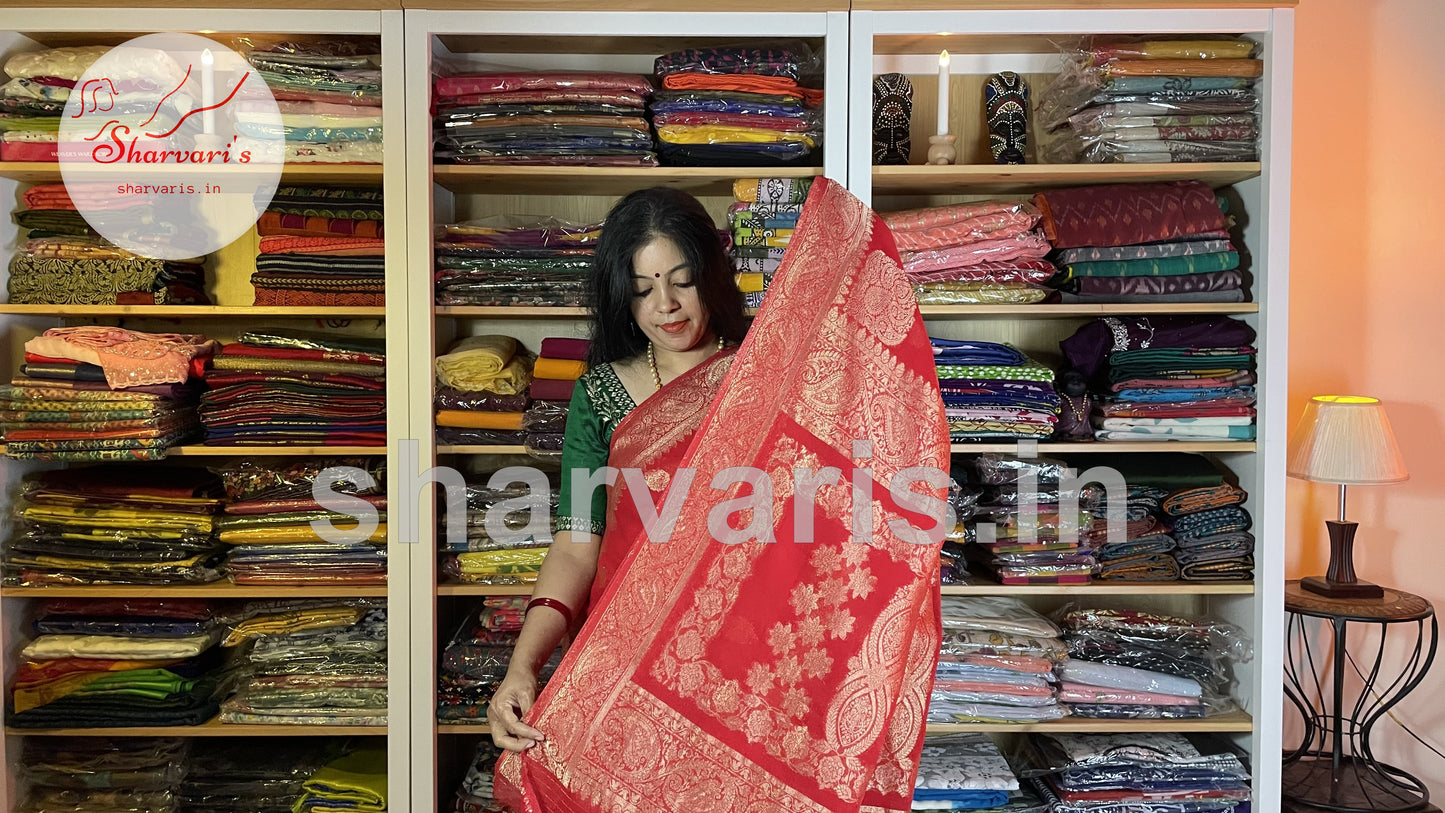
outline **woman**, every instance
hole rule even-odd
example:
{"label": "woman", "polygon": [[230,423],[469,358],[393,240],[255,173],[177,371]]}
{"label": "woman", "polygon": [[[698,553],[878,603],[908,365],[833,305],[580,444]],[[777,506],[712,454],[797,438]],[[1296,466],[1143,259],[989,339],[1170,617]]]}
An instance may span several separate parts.
{"label": "woman", "polygon": [[[634,309],[642,336],[651,337],[657,374],[644,361],[613,363],[622,388],[642,401],[615,425],[608,463],[642,470],[608,490],[600,553],[552,551],[509,674],[489,716],[509,751],[496,765],[497,799],[520,813],[631,811],[908,811],[939,642],[938,547],[906,537],[911,502],[899,496],[898,482],[914,483],[912,466],[946,470],[949,446],[929,343],[886,226],[841,187],[821,179],[814,181],[764,307],[738,350],[718,349],[719,313],[688,309],[655,290],[680,257],[632,254],[634,293],[666,305]],[[602,585],[592,591],[587,620],[543,693],[532,703],[531,676],[585,593],[591,557]],[[802,194],[796,180],[743,184],[763,210]],[[665,520],[642,520],[632,497],[662,507],[678,496],[681,509]],[[942,481],[903,488],[938,500],[947,492]],[[720,545],[723,523],[746,539]]]}
{"label": "woman", "polygon": [[[541,741],[541,733],[519,721],[535,700],[538,671],[554,651],[570,623],[600,596],[609,578],[641,531],[639,515],[629,502],[618,507],[624,516],[609,518],[607,492],[597,487],[583,511],[574,511],[570,472],[577,468],[591,472],[609,464],[622,469],[634,461],[608,455],[614,433],[634,409],[682,377],[705,380],[715,390],[720,374],[703,377],[691,374],[700,364],[721,371],[747,329],[746,317],[726,251],[710,216],[691,194],[661,186],[632,193],[617,203],[606,218],[589,287],[593,301],[589,371],[579,380],[570,405],[562,459],[563,475],[555,540],[541,570],[507,674],[490,704],[488,718],[495,745],[520,751]],[[690,419],[694,428],[702,417],[700,408]],[[642,418],[628,422],[644,431]]]}

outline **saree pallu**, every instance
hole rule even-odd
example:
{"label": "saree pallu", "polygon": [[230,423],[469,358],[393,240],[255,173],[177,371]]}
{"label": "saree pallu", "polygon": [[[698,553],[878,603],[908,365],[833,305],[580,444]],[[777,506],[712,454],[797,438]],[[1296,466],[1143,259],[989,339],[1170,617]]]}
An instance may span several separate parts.
{"label": "saree pallu", "polygon": [[653,501],[669,489],[679,465],[696,470],[696,482],[707,483],[730,467],[752,465],[770,473],[778,499],[763,504],[782,520],[750,532],[781,537],[776,544],[717,544],[707,528],[710,508],[743,508],[717,491],[688,497],[665,545],[639,542],[664,531],[639,519],[625,478],[611,491],[598,578],[606,580],[579,635],[526,719],[550,736],[529,752],[505,754],[496,767],[497,798],[522,813],[553,811],[909,811],[940,638],[938,546],[900,541],[888,520],[901,514],[886,488],[873,487],[871,522],[860,522],[861,541],[850,540],[854,495],[845,485],[820,486],[816,541],[800,547],[793,538],[793,467],[854,467],[852,440],[872,441],[871,473],[874,486],[913,466],[946,467],[949,453],[927,335],[899,268],[891,238],[876,217],[838,185],[815,180],[796,235],[763,308],[737,354],[720,353],[667,386],[630,413],[613,434],[610,465],[638,469]]}

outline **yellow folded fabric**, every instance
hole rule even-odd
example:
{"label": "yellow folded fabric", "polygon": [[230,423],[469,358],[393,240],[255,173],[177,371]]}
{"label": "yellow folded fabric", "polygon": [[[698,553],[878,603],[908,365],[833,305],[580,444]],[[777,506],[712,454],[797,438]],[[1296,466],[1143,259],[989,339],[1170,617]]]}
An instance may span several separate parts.
{"label": "yellow folded fabric", "polygon": [[75,505],[60,505],[32,504],[24,508],[22,514],[25,519],[38,523],[95,528],[121,528],[141,530],[188,530],[200,533],[210,533],[214,521],[211,515],[143,509],[115,508],[100,508]]}
{"label": "yellow folded fabric", "polygon": [[353,625],[360,620],[366,610],[350,607],[321,607],[261,616],[235,624],[221,644],[228,647],[237,645],[249,639],[262,636]]}
{"label": "yellow folded fabric", "polygon": [[[249,544],[315,544],[333,541],[324,539],[308,525],[252,528],[224,531],[218,535],[221,542],[234,545]],[[380,523],[374,532],[364,540],[347,537],[348,542],[364,541],[374,543],[384,543],[386,539],[387,527],[385,523]],[[333,521],[334,527],[343,533],[355,529],[359,523],[352,523],[344,521]]]}
{"label": "yellow folded fabric", "polygon": [[387,755],[384,747],[367,746],[330,763],[316,772],[303,785],[304,792],[291,809],[297,813],[318,807],[327,807],[326,801],[337,802],[337,807],[366,812],[387,810]]}
{"label": "yellow folded fabric", "polygon": [[585,361],[548,358],[539,358],[534,366],[533,377],[540,379],[563,380],[576,380],[587,371],[587,365]]}
{"label": "yellow folded fabric", "polygon": [[465,338],[453,345],[448,353],[437,358],[435,364],[438,381],[443,385],[465,391],[489,391],[501,394],[515,394],[522,391],[530,381],[531,358],[522,353],[515,339],[499,334]]}
{"label": "yellow folded fabric", "polygon": [[502,430],[521,430],[524,414],[520,412],[494,412],[474,410],[438,410],[436,420],[438,426]]}
{"label": "yellow folded fabric", "polygon": [[1123,60],[1110,63],[1104,68],[1109,76],[1152,76],[1156,75],[1198,77],[1243,77],[1250,78],[1262,76],[1263,61],[1255,59],[1144,59],[1140,60]]}
{"label": "yellow folded fabric", "polygon": [[810,147],[816,146],[814,139],[806,133],[780,131],[767,129],[717,125],[664,125],[656,128],[658,136],[662,141],[681,144],[748,143],[788,143],[801,142]]}
{"label": "yellow folded fabric", "polygon": [[461,573],[465,576],[514,575],[532,573],[539,571],[545,558],[548,548],[543,547],[494,551],[461,553],[457,555],[457,562]]}
{"label": "yellow folded fabric", "polygon": [[736,285],[742,293],[759,292],[764,291],[764,274],[760,272],[742,272],[735,275]]}
{"label": "yellow folded fabric", "polygon": [[512,359],[500,373],[494,376],[472,376],[464,374],[457,376],[446,376],[438,375],[438,380],[442,385],[469,392],[491,392],[504,395],[518,394],[526,390],[532,379],[532,362],[530,358],[518,356]]}
{"label": "yellow folded fabric", "polygon": [[516,339],[504,335],[491,334],[464,338],[453,344],[446,355],[438,359],[438,371],[442,369],[444,360],[450,365],[459,365],[465,367],[470,374],[486,376],[496,375],[508,364],[517,353],[518,345]]}
{"label": "yellow folded fabric", "polygon": [[1135,52],[1147,59],[1239,59],[1248,58],[1256,46],[1254,42],[1235,40],[1162,40],[1145,42],[1119,48],[1125,52]]}

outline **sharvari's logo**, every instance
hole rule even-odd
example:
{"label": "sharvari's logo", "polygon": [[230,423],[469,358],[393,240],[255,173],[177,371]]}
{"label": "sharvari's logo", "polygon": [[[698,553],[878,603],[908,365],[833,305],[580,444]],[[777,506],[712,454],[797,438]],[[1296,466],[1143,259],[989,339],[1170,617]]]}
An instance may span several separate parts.
{"label": "sharvari's logo", "polygon": [[286,157],[287,124],[280,106],[257,71],[244,58],[218,42],[191,34],[157,34],[134,39],[107,52],[82,75],[67,100],[57,145],[62,174],[74,206],[103,237],[138,256],[172,260],[200,257],[226,246],[251,229],[274,195]]}

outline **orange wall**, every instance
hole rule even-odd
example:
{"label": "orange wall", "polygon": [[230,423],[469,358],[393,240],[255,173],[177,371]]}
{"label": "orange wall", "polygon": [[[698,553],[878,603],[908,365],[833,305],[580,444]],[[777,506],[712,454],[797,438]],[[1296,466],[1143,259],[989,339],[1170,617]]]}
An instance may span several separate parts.
{"label": "orange wall", "polygon": [[[1383,400],[1412,478],[1402,485],[1350,489],[1348,517],[1360,523],[1355,561],[1360,577],[1422,595],[1445,613],[1445,352],[1445,133],[1445,5],[1433,0],[1301,0],[1296,16],[1289,384],[1291,427],[1311,395],[1331,393],[1370,395]],[[1323,573],[1329,557],[1323,522],[1336,516],[1336,487],[1290,480],[1287,490],[1289,577]],[[1386,719],[1373,737],[1377,756],[1419,775],[1438,796],[1445,796],[1445,764]],[[1445,653],[1424,683],[1397,711],[1406,724],[1436,747],[1445,751]]]}

